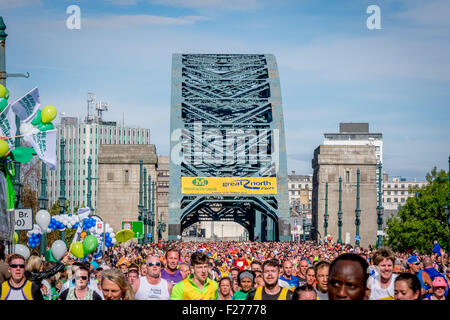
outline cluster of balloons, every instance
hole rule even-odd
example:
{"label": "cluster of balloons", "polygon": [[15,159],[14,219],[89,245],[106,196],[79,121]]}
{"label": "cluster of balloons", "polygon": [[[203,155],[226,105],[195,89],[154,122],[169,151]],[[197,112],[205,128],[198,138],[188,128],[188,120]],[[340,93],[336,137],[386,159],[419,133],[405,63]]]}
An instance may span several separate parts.
{"label": "cluster of balloons", "polygon": [[[117,240],[114,238],[112,238],[109,232],[105,232],[104,237],[105,235],[105,246],[108,247],[114,246],[115,243],[116,245]],[[103,233],[101,235],[103,238]]]}
{"label": "cluster of balloons", "polygon": [[91,217],[87,218],[86,217],[83,221],[83,230],[88,230],[92,232],[94,232],[95,227],[97,222],[95,218]]}
{"label": "cluster of balloons", "polygon": [[31,124],[35,126],[41,131],[45,131],[54,129],[54,125],[50,122],[56,118],[57,112],[56,108],[52,105],[46,105],[42,110],[38,110],[35,117],[31,122]]}
{"label": "cluster of balloons", "polygon": [[28,246],[31,248],[36,248],[39,244],[41,236],[40,234],[36,234],[34,233],[30,235],[32,236],[28,238]]}
{"label": "cluster of balloons", "polygon": [[0,112],[1,112],[7,107],[8,103],[9,95],[9,91],[6,87],[1,84],[0,85]]}
{"label": "cluster of balloons", "polygon": [[87,254],[93,253],[93,252],[97,250],[98,242],[97,237],[92,235],[89,235],[84,238],[82,242],[78,241],[74,242],[71,246],[70,248],[70,252],[76,257],[81,259],[82,258]]}
{"label": "cluster of balloons", "polygon": [[52,217],[49,225],[48,228],[52,230],[63,230],[67,228],[77,228],[78,226],[78,218],[76,215],[68,214],[61,214],[63,215],[59,215]]}

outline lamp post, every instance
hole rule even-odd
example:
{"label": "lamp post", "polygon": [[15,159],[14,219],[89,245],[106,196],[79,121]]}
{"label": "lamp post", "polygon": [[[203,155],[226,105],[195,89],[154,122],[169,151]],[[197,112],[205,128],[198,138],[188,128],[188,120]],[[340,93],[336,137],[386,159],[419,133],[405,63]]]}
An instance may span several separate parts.
{"label": "lamp post", "polygon": [[323,224],[324,230],[324,242],[326,242],[327,233],[328,223],[329,214],[328,213],[328,182],[326,182],[325,189],[325,205],[324,222],[324,226]]}
{"label": "lamp post", "polygon": [[[46,209],[48,200],[47,195],[47,184],[46,169],[46,165],[43,161],[42,163],[42,167],[41,184],[41,194],[38,199],[39,203],[39,208],[42,210]],[[44,232],[41,238],[40,249],[41,256],[45,254],[46,237],[46,233],[43,229]]]}
{"label": "lamp post", "polygon": [[355,241],[355,245],[358,246],[360,245],[360,236],[359,234],[360,218],[361,211],[360,206],[360,170],[358,167],[357,172],[357,183],[356,188],[357,186],[356,201],[355,218],[356,234]]}
{"label": "lamp post", "polygon": [[151,215],[150,220],[152,235],[152,240],[153,242],[155,238],[154,234],[155,220],[156,213],[155,212],[155,191],[156,185],[155,181],[152,181],[152,196],[151,211]]}
{"label": "lamp post", "polygon": [[144,236],[142,240],[140,240],[142,245],[143,242],[144,243],[147,237],[148,232],[147,225],[148,221],[147,210],[147,172],[146,168],[144,168],[144,174],[143,178],[144,184],[144,203],[143,214],[144,232]]}
{"label": "lamp post", "polygon": [[152,189],[151,191],[152,185],[151,176],[149,173],[148,178],[148,208],[147,215],[146,219],[148,228],[146,229],[148,230],[147,237],[148,240],[148,234],[152,235],[151,236],[151,243],[153,243],[154,235],[152,228],[153,213],[152,206],[152,200],[151,195]]}
{"label": "lamp post", "polygon": [[342,244],[342,224],[343,226],[342,219],[342,177],[339,177],[339,201],[338,220],[338,239],[337,243],[340,244]]}
{"label": "lamp post", "polygon": [[158,225],[158,240],[161,240],[162,238],[162,232],[165,232],[166,230],[166,225],[162,220],[162,213],[160,213],[160,217]]}
{"label": "lamp post", "polygon": [[[140,173],[139,178],[140,176],[139,185],[139,200],[138,211],[139,215],[138,217],[138,221],[143,221],[143,203],[142,205],[143,197],[143,185],[142,187],[143,181],[143,161],[141,158],[139,161],[140,171]],[[140,239],[138,237],[138,241],[141,245]]]}
{"label": "lamp post", "polygon": [[383,246],[382,238],[383,232],[383,213],[384,209],[382,203],[382,173],[381,175],[382,170],[382,166],[381,162],[379,162],[378,167],[378,184],[379,182],[378,189],[378,193],[377,220],[378,227],[377,236],[377,245],[376,243],[377,248],[379,248]]}
{"label": "lamp post", "polygon": [[[65,177],[66,173],[65,172],[65,139],[61,138],[60,141],[60,195],[59,199],[60,209],[60,214],[64,214],[65,212],[66,197],[65,196],[65,186],[66,182]],[[61,233],[61,240],[65,242],[65,231],[64,229]]]}
{"label": "lamp post", "polygon": [[306,240],[306,216],[305,212],[302,211],[303,216],[302,221],[303,237],[303,242],[307,241]]}

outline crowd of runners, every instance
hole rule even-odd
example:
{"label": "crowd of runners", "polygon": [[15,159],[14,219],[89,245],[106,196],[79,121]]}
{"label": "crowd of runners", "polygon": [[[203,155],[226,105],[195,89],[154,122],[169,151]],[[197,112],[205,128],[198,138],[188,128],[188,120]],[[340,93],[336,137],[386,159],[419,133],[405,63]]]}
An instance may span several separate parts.
{"label": "crowd of runners", "polygon": [[172,242],[139,245],[132,242],[107,249],[102,258],[96,260],[90,255],[82,259],[75,258],[68,252],[60,262],[46,262],[44,257],[34,253],[27,259],[17,254],[5,254],[5,247],[0,243],[0,300],[366,300],[446,300],[450,281],[450,262],[448,254],[435,242],[433,251],[428,254],[420,254],[416,251],[400,253],[384,248],[362,248],[330,243],[322,244],[311,242]]}

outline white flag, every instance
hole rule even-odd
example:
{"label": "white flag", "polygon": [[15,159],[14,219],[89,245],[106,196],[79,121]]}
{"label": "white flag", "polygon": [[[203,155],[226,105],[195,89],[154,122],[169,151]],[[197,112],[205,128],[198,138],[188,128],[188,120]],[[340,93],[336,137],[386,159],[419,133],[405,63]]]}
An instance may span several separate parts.
{"label": "white flag", "polygon": [[81,234],[83,230],[83,221],[84,219],[89,217],[91,210],[90,212],[90,208],[79,208],[78,211],[78,227],[75,234],[73,239],[72,244],[77,241],[80,241],[81,239]]}
{"label": "white flag", "polygon": [[3,135],[9,138],[7,140],[9,147],[10,150],[13,150],[15,147],[14,139],[13,138],[16,134],[17,130],[15,118],[15,114],[12,110],[11,105],[8,105],[3,111],[0,115],[0,135]]}
{"label": "white flag", "polygon": [[17,115],[21,121],[27,122],[31,122],[35,116],[40,106],[39,92],[37,87],[36,87],[21,98],[12,103],[11,106],[13,110]]}
{"label": "white flag", "polygon": [[24,140],[30,143],[36,152],[37,156],[45,163],[48,165],[50,170],[55,170],[57,162],[56,148],[57,138],[57,128],[52,130],[44,131],[34,134],[24,135]]}

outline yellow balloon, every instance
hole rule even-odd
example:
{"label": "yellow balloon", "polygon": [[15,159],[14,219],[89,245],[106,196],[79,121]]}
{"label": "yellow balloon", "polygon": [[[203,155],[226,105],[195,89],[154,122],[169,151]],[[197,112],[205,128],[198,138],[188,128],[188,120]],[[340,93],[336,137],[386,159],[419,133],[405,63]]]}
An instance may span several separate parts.
{"label": "yellow balloon", "polygon": [[47,105],[42,109],[41,114],[42,123],[47,124],[49,123],[56,118],[57,112],[56,108],[52,105]]}
{"label": "yellow balloon", "polygon": [[6,87],[1,84],[0,85],[0,96],[1,98],[5,98],[7,91]]}
{"label": "yellow balloon", "polygon": [[18,242],[18,235],[16,231],[14,234],[14,243],[17,244]]}
{"label": "yellow balloon", "polygon": [[84,255],[84,251],[82,243],[78,241],[77,241],[73,243],[70,249],[70,252],[76,257],[82,259]]}
{"label": "yellow balloon", "polygon": [[4,140],[0,139],[0,157],[4,157],[7,153],[9,151],[9,147],[8,143]]}

